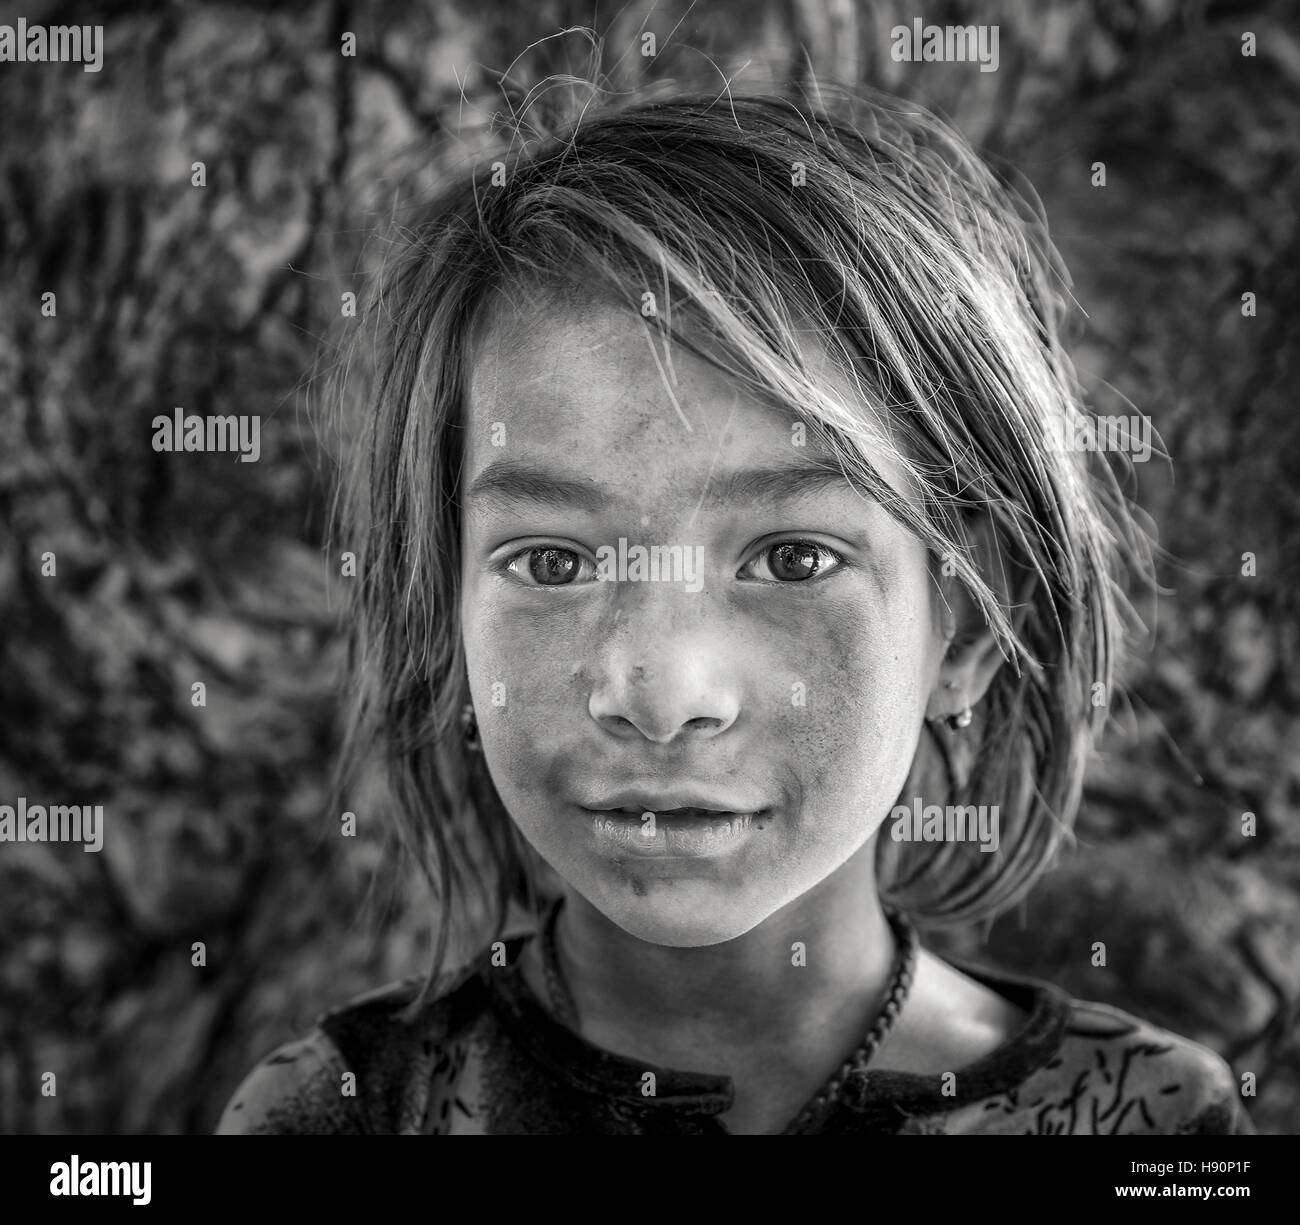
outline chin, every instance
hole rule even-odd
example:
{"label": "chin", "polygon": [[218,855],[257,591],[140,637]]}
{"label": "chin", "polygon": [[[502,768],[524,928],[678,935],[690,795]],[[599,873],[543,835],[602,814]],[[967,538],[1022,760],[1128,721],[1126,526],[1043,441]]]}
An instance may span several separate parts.
{"label": "chin", "polygon": [[714,881],[702,879],[676,879],[621,872],[616,880],[600,882],[595,888],[582,890],[588,901],[608,919],[630,935],[649,943],[669,947],[701,947],[724,943],[746,934],[776,911],[780,905],[760,904],[756,898],[737,895]]}

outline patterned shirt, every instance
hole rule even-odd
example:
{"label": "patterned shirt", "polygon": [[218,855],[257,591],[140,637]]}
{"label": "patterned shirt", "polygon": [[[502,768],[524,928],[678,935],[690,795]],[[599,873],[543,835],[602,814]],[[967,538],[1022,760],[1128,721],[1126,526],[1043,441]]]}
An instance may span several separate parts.
{"label": "patterned shirt", "polygon": [[[493,965],[489,953],[454,976],[408,1021],[401,1015],[420,993],[419,977],[381,988],[326,1013],[308,1035],[271,1053],[249,1073],[230,1101],[217,1128],[223,1134],[731,1134],[720,1116],[733,1102],[730,1077],[656,1067],[599,1048],[559,1022],[537,999],[517,968],[524,935],[506,941],[506,966]],[[1255,1134],[1227,1063],[1208,1049],[1106,1005],[1077,1001],[1045,982],[955,963],[966,973],[1019,1005],[1029,1016],[1017,1034],[952,1077],[871,1069],[851,1075],[832,1099],[790,1134]],[[646,1071],[654,1071],[654,1094],[645,1096]]]}

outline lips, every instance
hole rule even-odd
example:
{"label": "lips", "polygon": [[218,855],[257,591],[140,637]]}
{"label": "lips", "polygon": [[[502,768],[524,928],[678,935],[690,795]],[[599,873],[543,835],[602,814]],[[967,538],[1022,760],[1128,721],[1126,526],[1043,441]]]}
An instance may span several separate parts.
{"label": "lips", "polygon": [[710,859],[729,855],[745,845],[754,828],[762,829],[758,814],[697,809],[683,806],[676,812],[650,813],[625,812],[618,809],[588,810],[594,850],[619,862],[647,859]]}
{"label": "lips", "polygon": [[658,816],[707,817],[750,815],[763,810],[763,805],[742,803],[735,797],[726,797],[697,793],[655,793],[648,791],[621,792],[582,805],[590,811],[640,815],[650,811]]}
{"label": "lips", "polygon": [[741,815],[740,810],[724,809],[712,809],[697,807],[683,807],[673,808],[644,806],[636,807],[625,806],[615,809],[600,810],[631,815],[640,815],[650,811],[661,817],[669,816],[690,817],[709,817]]}

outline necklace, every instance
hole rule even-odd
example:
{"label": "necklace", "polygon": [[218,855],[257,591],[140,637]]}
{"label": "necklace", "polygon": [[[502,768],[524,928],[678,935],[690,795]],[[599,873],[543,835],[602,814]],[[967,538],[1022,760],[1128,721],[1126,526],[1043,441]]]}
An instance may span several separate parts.
{"label": "necklace", "polygon": [[[785,1130],[787,1134],[795,1132],[837,1095],[850,1076],[865,1072],[880,1046],[895,1026],[911,988],[918,951],[918,937],[915,928],[905,914],[886,908],[885,913],[896,940],[896,952],[884,1005],[866,1037],[800,1112]],[[560,971],[555,942],[555,929],[563,902],[562,897],[553,904],[544,924],[542,934],[543,971],[551,1006],[558,1019],[576,1033],[579,1028],[576,1005]]]}

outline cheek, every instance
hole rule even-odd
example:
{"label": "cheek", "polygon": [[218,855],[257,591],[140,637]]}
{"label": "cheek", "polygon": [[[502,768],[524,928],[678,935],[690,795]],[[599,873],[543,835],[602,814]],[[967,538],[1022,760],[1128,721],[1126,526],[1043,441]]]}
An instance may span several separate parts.
{"label": "cheek", "polygon": [[462,624],[471,682],[486,686],[495,681],[506,688],[509,704],[541,715],[566,702],[571,703],[595,646],[592,636],[598,631],[589,610],[576,601],[541,597],[532,605],[515,594],[502,592],[495,581],[484,582],[478,590],[470,589],[462,602]]}
{"label": "cheek", "polygon": [[894,598],[887,603],[837,607],[818,617],[805,619],[794,641],[799,643],[798,659],[786,662],[787,701],[772,731],[804,778],[805,818],[811,827],[824,823],[828,838],[849,828],[861,833],[864,812],[884,816],[905,782],[916,749],[918,734],[934,672],[934,648],[923,600]]}
{"label": "cheek", "polygon": [[554,609],[528,609],[503,596],[490,579],[476,583],[472,578],[465,584],[461,605],[462,627],[470,689],[488,762],[495,777],[532,770],[561,726],[572,723],[584,708],[578,703],[579,681],[583,669],[584,649],[575,618],[556,614]]}

